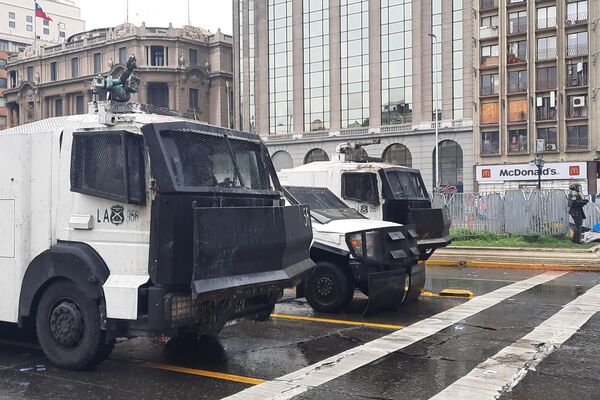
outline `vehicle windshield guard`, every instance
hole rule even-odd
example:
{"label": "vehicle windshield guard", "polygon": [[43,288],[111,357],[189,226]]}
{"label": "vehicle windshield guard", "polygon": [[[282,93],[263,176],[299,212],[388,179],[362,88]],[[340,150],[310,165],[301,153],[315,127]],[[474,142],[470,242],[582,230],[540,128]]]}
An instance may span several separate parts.
{"label": "vehicle windshield guard", "polygon": [[420,174],[416,171],[409,169],[387,168],[382,170],[381,176],[384,186],[384,198],[387,200],[429,200],[429,196]]}
{"label": "vehicle windshield guard", "polygon": [[287,199],[294,204],[305,204],[309,205],[312,217],[320,223],[325,224],[335,220],[354,219],[364,219],[365,217],[356,210],[351,208],[336,196],[328,188],[312,187],[305,187],[287,186],[283,188]]}
{"label": "vehicle windshield guard", "polygon": [[267,150],[260,140],[258,136],[200,124],[185,122],[186,123],[158,124],[142,128],[150,150],[153,172],[156,177],[159,191],[164,192],[174,191],[179,192],[250,192],[275,194],[281,190]]}

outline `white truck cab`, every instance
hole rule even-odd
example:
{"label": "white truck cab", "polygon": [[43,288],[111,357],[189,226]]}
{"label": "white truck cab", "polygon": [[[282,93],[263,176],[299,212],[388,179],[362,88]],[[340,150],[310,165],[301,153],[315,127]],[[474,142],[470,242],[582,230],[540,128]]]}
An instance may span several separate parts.
{"label": "white truck cab", "polygon": [[285,287],[294,287],[314,265],[308,256],[312,233],[307,206],[284,206],[282,192],[266,148],[257,135],[224,129],[170,116],[144,114],[117,102],[93,103],[89,114],[43,120],[0,132],[0,321],[35,326],[41,346],[50,361],[64,368],[87,369],[101,362],[109,353],[116,337],[150,336],[218,333],[228,321],[244,318],[266,320]]}
{"label": "white truck cab", "polygon": [[417,234],[413,226],[405,226],[392,222],[369,219],[343,202],[327,188],[300,186],[284,186],[285,197],[290,204],[305,204],[310,207],[313,232],[313,242],[311,248],[311,257],[317,266],[307,274],[302,284],[298,289],[298,297],[304,296],[313,308],[322,312],[338,312],[344,309],[352,299],[355,287],[359,288],[365,295],[369,296],[369,302],[364,314],[376,312],[381,309],[398,309],[404,302],[418,299],[425,284],[425,270],[424,263],[419,261],[419,252],[417,242]]}
{"label": "white truck cab", "polygon": [[283,186],[303,186],[327,188],[351,207],[369,219],[388,221],[404,225],[414,225],[419,237],[419,248],[422,260],[428,259],[435,249],[446,246],[452,241],[449,235],[450,221],[447,209],[436,209],[432,207],[430,198],[419,171],[414,169],[387,164],[372,160],[363,160],[358,156],[350,154],[350,149],[356,153],[364,143],[341,145],[331,161],[314,162],[294,168],[281,170],[278,174]]}

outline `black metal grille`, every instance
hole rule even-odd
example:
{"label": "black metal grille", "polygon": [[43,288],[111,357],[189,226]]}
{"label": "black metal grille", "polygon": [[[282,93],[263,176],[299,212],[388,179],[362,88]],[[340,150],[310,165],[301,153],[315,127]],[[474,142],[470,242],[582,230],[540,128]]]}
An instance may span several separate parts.
{"label": "black metal grille", "polygon": [[260,142],[193,130],[165,130],[160,133],[165,149],[167,161],[172,171],[176,184],[181,187],[230,188],[236,189],[273,190],[272,184]]}
{"label": "black metal grille", "polygon": [[139,136],[124,132],[103,132],[94,134],[82,133],[74,133],[71,162],[71,191],[116,201],[135,204],[145,204],[145,177],[143,139]]}

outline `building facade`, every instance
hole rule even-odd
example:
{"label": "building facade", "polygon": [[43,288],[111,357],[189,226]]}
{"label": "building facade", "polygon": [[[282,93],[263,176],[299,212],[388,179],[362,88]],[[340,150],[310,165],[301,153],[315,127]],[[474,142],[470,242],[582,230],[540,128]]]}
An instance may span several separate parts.
{"label": "building facade", "polygon": [[46,13],[51,17],[52,21],[48,21],[35,17],[35,5],[33,0],[11,0],[0,2],[0,50],[14,53],[22,50],[35,41],[39,41],[43,43],[61,43],[76,33],[85,31],[85,23],[81,18],[81,12],[74,2],[69,0],[37,0]]}
{"label": "building facade", "polygon": [[233,0],[234,15],[235,127],[258,132],[266,140],[278,169],[329,158],[338,144],[354,140],[381,139],[381,144],[366,147],[369,156],[383,158],[388,162],[420,169],[429,188],[434,185],[436,113],[439,120],[440,185],[448,190],[469,191],[473,189],[473,113],[474,75],[472,67],[478,55],[474,46],[477,34],[472,0],[301,0]]}
{"label": "building facade", "polygon": [[538,153],[546,161],[542,170],[543,188],[566,188],[571,181],[581,182],[590,193],[597,193],[597,159],[600,146],[599,128],[600,104],[600,68],[598,57],[600,53],[600,34],[598,27],[600,16],[600,2],[593,0],[477,0],[479,24],[478,34],[477,93],[475,126],[476,180],[480,191],[501,191],[537,185],[537,167],[530,164]]}
{"label": "building facade", "polygon": [[74,35],[62,44],[45,47],[35,45],[28,47],[22,52],[9,58],[8,69],[8,88],[5,93],[8,110],[8,125],[13,126],[55,116],[86,113],[91,96],[89,92],[92,78],[100,74],[110,74],[117,77],[121,74],[130,55],[136,55],[138,68],[135,73],[141,80],[141,91],[133,96],[131,101],[182,112],[187,117],[225,127],[232,122],[231,109],[232,85],[232,38],[220,32],[214,34],[200,28],[188,26],[181,28],[159,28],[124,24],[114,28],[90,31]]}
{"label": "building facade", "polygon": [[8,110],[6,106],[6,100],[4,96],[4,91],[7,86],[7,74],[6,67],[8,60],[8,53],[0,50],[0,130],[6,129],[7,127]]}

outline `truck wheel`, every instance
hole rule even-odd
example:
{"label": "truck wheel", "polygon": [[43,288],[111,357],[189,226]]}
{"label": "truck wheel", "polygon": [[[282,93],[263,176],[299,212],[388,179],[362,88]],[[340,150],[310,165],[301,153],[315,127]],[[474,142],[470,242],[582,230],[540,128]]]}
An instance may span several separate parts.
{"label": "truck wheel", "polygon": [[334,264],[327,262],[318,262],[306,279],[304,283],[304,289],[306,298],[311,307],[319,312],[334,313],[339,312],[347,306],[352,299],[354,290],[353,280],[340,268]]}
{"label": "truck wheel", "polygon": [[50,362],[62,368],[77,370],[83,370],[90,369],[106,359],[110,353],[114,342],[107,343],[105,334],[100,327],[100,315],[97,303],[85,295],[77,285],[71,282],[63,281],[54,284],[47,288],[40,300],[37,311],[36,320],[36,331],[41,347]]}

